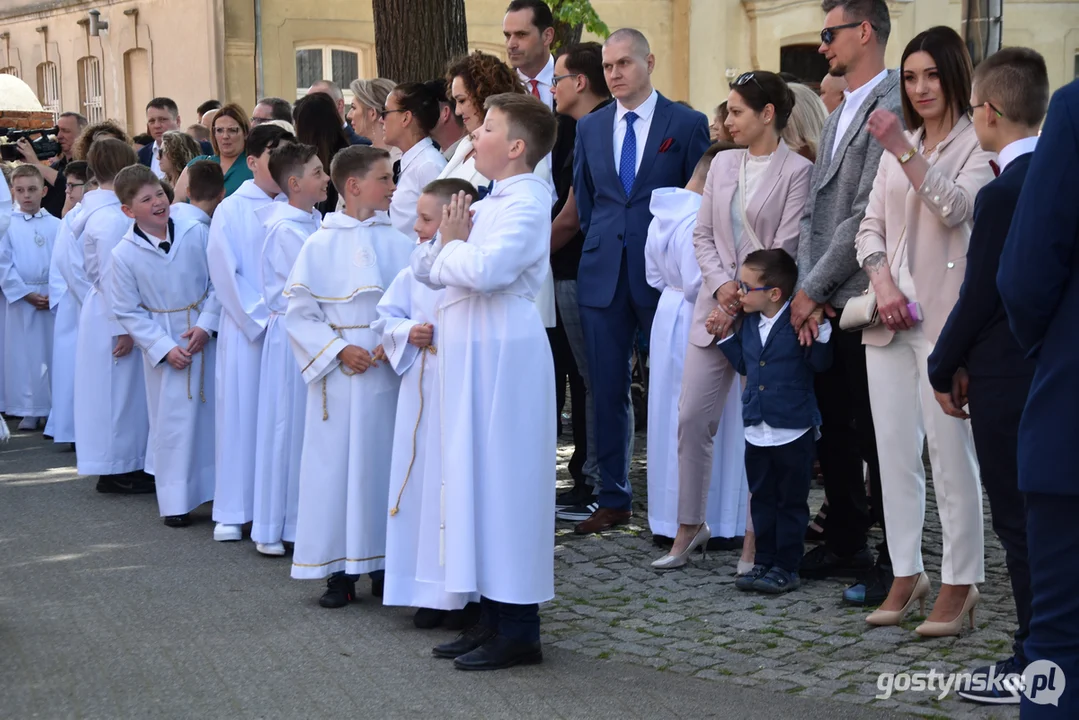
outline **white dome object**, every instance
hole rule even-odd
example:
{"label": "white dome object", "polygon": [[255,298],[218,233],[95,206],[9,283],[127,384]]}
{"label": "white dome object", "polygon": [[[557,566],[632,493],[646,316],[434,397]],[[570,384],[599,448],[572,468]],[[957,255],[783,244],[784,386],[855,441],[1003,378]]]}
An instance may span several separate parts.
{"label": "white dome object", "polygon": [[35,94],[27,84],[15,76],[6,74],[0,74],[0,111],[16,111],[41,112],[43,109]]}

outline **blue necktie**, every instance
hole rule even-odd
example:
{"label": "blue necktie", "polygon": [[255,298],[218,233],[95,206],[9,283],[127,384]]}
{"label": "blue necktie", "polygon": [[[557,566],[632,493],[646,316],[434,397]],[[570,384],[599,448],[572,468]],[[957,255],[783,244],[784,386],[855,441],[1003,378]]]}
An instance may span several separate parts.
{"label": "blue necktie", "polygon": [[632,124],[640,117],[635,113],[631,111],[624,116],[626,124],[626,130],[621,152],[619,171],[619,176],[627,198],[629,197],[635,180],[636,170],[636,153],[637,145],[635,132]]}

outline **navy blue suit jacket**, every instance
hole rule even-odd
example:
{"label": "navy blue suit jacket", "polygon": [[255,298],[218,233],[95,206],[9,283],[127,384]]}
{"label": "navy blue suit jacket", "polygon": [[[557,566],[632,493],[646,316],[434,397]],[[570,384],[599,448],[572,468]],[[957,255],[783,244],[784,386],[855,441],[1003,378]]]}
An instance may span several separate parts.
{"label": "navy blue suit jacket", "polygon": [[[151,167],[153,146],[154,145],[150,144],[145,146],[139,150],[137,154],[139,163],[147,167]],[[203,155],[214,155],[212,143],[206,141],[198,141],[201,151]]]}
{"label": "navy blue suit jacket", "polygon": [[622,253],[625,246],[630,289],[634,302],[643,307],[656,307],[660,293],[649,285],[645,277],[644,246],[652,217],[649,207],[653,189],[665,187],[684,187],[691,177],[698,162],[709,146],[708,120],[704,115],[659,95],[632,192],[627,197],[615,168],[613,139],[617,104],[613,103],[580,119],[578,123],[574,154],[574,191],[584,242],[578,275],[578,300],[584,306],[601,308],[608,307],[614,298],[620,272]]}
{"label": "navy blue suit jacket", "polygon": [[1054,94],[1000,261],[998,286],[1013,333],[1037,366],[1019,432],[1019,483],[1021,491],[1079,496],[1079,478],[1073,470],[1072,452],[1079,433],[1079,343],[1074,332],[1079,315],[1079,121],[1079,81],[1074,81]]}
{"label": "navy blue suit jacket", "polygon": [[819,426],[822,421],[815,397],[814,386],[815,373],[825,371],[832,363],[832,343],[816,342],[808,348],[802,346],[790,320],[789,306],[776,318],[763,347],[760,340],[759,313],[748,313],[733,336],[718,345],[738,373],[748,377],[742,398],[744,425],[751,426],[765,422],[773,428],[799,429]]}
{"label": "navy blue suit jacket", "polygon": [[996,282],[1001,256],[1030,164],[1032,155],[1027,153],[1010,162],[1000,176],[982,188],[976,197],[973,214],[973,226],[968,250],[965,274],[958,301],[953,308],[928,361],[929,382],[939,393],[950,393],[952,380],[958,368],[963,367],[974,377],[1031,377],[1035,368],[1011,331]]}

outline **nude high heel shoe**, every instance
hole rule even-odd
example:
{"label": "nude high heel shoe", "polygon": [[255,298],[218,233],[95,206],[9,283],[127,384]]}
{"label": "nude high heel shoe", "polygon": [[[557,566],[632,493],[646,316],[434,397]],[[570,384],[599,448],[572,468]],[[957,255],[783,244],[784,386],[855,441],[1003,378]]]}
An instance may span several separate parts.
{"label": "nude high heel shoe", "polygon": [[707,545],[707,541],[711,538],[709,526],[705,522],[699,529],[696,534],[687,547],[682,553],[676,554],[668,554],[651,563],[651,567],[658,569],[675,569],[684,566],[687,562],[689,556],[697,547],[701,547],[702,553],[702,559],[706,559]]}
{"label": "nude high heel shoe", "polygon": [[971,585],[961,610],[955,619],[947,622],[925,621],[915,629],[916,633],[924,637],[943,637],[960,635],[965,615],[969,620],[970,630],[975,628],[974,622],[975,608],[981,598],[976,586]]}
{"label": "nude high heel shoe", "polygon": [[866,622],[871,625],[878,626],[895,626],[899,625],[912,608],[915,602],[919,602],[921,615],[925,615],[926,600],[930,587],[928,576],[924,572],[919,575],[908,601],[901,610],[893,611],[878,609],[866,617]]}

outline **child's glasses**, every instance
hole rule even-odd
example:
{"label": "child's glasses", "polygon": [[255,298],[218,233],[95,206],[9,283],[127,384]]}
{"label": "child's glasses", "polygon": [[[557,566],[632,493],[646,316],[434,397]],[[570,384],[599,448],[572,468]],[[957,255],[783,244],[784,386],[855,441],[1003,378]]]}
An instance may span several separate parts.
{"label": "child's glasses", "polygon": [[776,288],[773,286],[751,287],[744,282],[739,279],[738,284],[739,288],[743,294],[748,294],[752,292],[759,291],[768,291]]}

